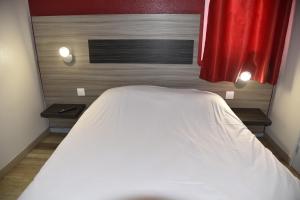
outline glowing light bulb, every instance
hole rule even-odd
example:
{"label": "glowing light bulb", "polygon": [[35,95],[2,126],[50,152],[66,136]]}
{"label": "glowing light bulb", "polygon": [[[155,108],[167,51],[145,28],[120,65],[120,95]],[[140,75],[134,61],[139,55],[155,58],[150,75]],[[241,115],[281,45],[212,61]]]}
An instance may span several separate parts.
{"label": "glowing light bulb", "polygon": [[245,71],[241,73],[239,78],[241,79],[239,80],[245,81],[249,81],[250,80],[252,75],[251,74],[250,72],[246,71]]}
{"label": "glowing light bulb", "polygon": [[70,55],[70,51],[69,48],[65,47],[61,47],[59,50],[59,53],[61,57],[65,58],[69,56]]}
{"label": "glowing light bulb", "polygon": [[69,48],[65,47],[61,47],[59,50],[59,53],[61,57],[62,57],[64,62],[70,64],[73,62],[73,57],[71,53]]}

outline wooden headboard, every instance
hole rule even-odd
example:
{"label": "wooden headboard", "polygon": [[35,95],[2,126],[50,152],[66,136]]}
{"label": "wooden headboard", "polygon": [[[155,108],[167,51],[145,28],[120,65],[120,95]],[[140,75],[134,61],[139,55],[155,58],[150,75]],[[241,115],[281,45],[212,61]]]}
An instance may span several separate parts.
{"label": "wooden headboard", "polygon": [[[227,101],[230,106],[235,107],[256,107],[261,108],[265,113],[268,109],[272,91],[272,86],[267,84],[262,85],[255,82],[251,82],[245,87],[241,89],[236,88],[233,83],[226,82],[214,83],[207,82],[198,78],[199,74],[199,67],[197,63],[199,30],[200,22],[200,15],[192,14],[125,14],[120,15],[57,16],[37,17],[33,17],[33,25],[39,64],[46,104],[49,105],[53,103],[84,103],[88,105],[92,102],[105,90],[114,87],[139,84],[154,85],[181,88],[193,88],[211,91],[219,94],[224,97],[227,90],[235,90],[235,99]],[[194,40],[193,64],[157,64],[103,63],[89,63],[89,57],[88,40],[107,40],[110,39],[157,39],[180,40]],[[70,47],[75,58],[75,63],[71,66],[66,65],[58,54],[58,49],[62,46],[66,46]],[[75,121],[61,120],[50,120],[50,127],[70,127]],[[86,97],[77,97],[76,88],[85,88],[86,92]]]}

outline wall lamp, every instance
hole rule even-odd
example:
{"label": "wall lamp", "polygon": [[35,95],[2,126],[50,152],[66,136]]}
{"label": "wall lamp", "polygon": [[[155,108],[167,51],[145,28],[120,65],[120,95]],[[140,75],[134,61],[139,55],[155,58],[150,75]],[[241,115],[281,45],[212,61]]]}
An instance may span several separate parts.
{"label": "wall lamp", "polygon": [[247,71],[242,71],[242,73],[241,71],[237,77],[235,84],[235,87],[238,88],[242,88],[246,86],[249,80],[251,80],[252,75],[251,72]]}
{"label": "wall lamp", "polygon": [[61,47],[59,50],[59,53],[61,57],[62,57],[64,62],[69,64],[70,63],[73,61],[73,57],[69,48],[65,47]]}
{"label": "wall lamp", "polygon": [[244,71],[240,73],[239,78],[240,80],[245,81],[245,82],[250,80],[252,76],[250,72],[248,71]]}
{"label": "wall lamp", "polygon": [[250,81],[252,77],[252,73],[256,71],[257,66],[256,59],[257,56],[255,52],[253,52],[248,55],[248,58],[244,64],[240,66],[240,70],[237,76],[236,80],[235,85],[237,88],[241,88],[245,87],[248,83],[248,81]]}

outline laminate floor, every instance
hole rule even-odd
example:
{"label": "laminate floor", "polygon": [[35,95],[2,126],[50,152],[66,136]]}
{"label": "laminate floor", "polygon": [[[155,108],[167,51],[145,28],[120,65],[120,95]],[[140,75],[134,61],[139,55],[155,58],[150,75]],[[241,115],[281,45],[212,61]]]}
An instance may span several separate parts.
{"label": "laminate floor", "polygon": [[34,149],[30,151],[24,159],[16,166],[5,176],[0,181],[0,200],[16,200],[18,197],[31,181],[51,155],[59,144],[63,139],[65,135],[63,134],[57,134],[51,133],[40,142]]}
{"label": "laminate floor", "polygon": [[[26,157],[5,176],[0,181],[0,200],[16,200],[22,192],[33,179],[40,169],[55,150],[57,146],[58,146],[65,136],[64,134],[57,134],[51,133],[41,141],[34,149],[30,151]],[[272,148],[267,142],[262,139],[261,142],[268,148]],[[278,159],[285,165],[288,166],[281,158],[277,154]],[[294,170],[290,169],[296,176],[300,177]]]}

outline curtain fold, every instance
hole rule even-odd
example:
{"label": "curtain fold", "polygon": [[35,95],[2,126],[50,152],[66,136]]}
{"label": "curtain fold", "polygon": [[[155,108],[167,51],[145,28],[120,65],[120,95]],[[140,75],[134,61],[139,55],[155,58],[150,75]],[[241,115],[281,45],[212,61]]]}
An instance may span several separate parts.
{"label": "curtain fold", "polygon": [[199,55],[198,62],[201,67],[200,78],[213,82],[222,81],[226,81],[235,82],[240,72],[245,71],[249,71],[252,75],[252,79],[262,83],[268,82],[272,84],[276,84],[280,68],[285,41],[291,10],[293,0],[210,0],[205,44],[202,61]]}

